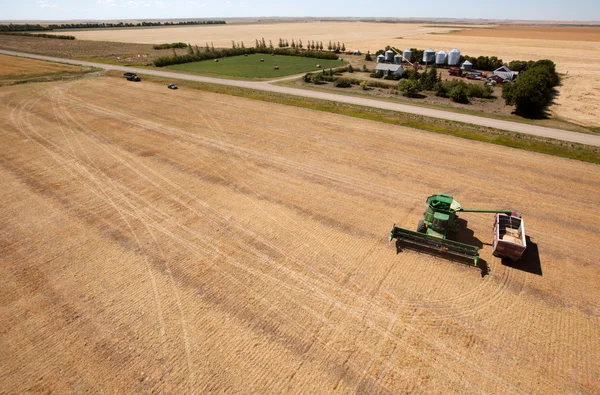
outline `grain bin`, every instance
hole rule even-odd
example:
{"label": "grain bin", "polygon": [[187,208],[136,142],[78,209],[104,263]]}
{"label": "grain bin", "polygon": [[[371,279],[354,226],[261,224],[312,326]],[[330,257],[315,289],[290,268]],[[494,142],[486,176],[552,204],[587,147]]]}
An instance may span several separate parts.
{"label": "grain bin", "polygon": [[442,65],[446,64],[447,56],[446,52],[442,50],[438,52],[436,56],[436,65]]}
{"label": "grain bin", "polygon": [[405,49],[403,52],[403,57],[406,61],[410,62],[412,57],[412,51],[409,49]]}
{"label": "grain bin", "polygon": [[457,49],[455,48],[451,50],[448,55],[448,65],[451,66],[458,66],[458,65],[460,61],[460,51]]}
{"label": "grain bin", "polygon": [[403,58],[399,55],[397,53],[394,57],[394,59],[393,63],[396,64],[400,64],[401,62],[401,58]]}
{"label": "grain bin", "polygon": [[394,51],[390,50],[387,50],[385,53],[385,61],[388,62],[392,63],[394,59],[394,55],[395,55]]}
{"label": "grain bin", "polygon": [[467,60],[462,64],[461,69],[462,69],[466,71],[471,71],[473,66],[473,64],[469,61]]}
{"label": "grain bin", "polygon": [[433,49],[429,48],[423,52],[423,62],[426,63],[433,63],[435,60],[435,52]]}
{"label": "grain bin", "polygon": [[385,56],[382,54],[381,54],[377,56],[377,63],[385,63]]}

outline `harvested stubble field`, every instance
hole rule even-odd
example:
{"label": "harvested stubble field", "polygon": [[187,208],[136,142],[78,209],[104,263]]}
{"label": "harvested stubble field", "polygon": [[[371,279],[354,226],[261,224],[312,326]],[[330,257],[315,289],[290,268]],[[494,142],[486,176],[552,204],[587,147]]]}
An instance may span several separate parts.
{"label": "harvested stubble field", "polygon": [[581,125],[596,127],[600,125],[600,36],[600,27],[532,26],[465,26],[461,29],[457,26],[439,26],[393,23],[341,22],[313,22],[309,23],[290,23],[206,26],[171,29],[133,29],[72,32],[78,39],[144,43],[175,42],[180,41],[203,45],[207,42],[214,42],[215,46],[229,47],[232,40],[245,42],[247,46],[254,45],[254,39],[262,37],[276,44],[279,38],[322,41],[326,45],[329,40],[344,42],[348,50],[374,51],[389,45],[400,48],[415,47],[422,49],[433,48],[437,51],[458,48],[465,54],[472,56],[497,56],[505,61],[551,59],[557,64],[559,73],[568,73],[559,90],[560,94],[551,109],[553,116]]}
{"label": "harvested stubble field", "polygon": [[[163,56],[171,56],[173,53],[173,49],[154,50],[152,45],[147,44],[124,43],[100,41],[66,40],[60,40],[10,35],[0,35],[0,48],[16,51],[20,51],[51,56],[74,58],[92,61],[108,62],[112,63],[132,65],[146,65],[151,64],[156,57]],[[177,54],[183,54],[187,53],[187,49],[176,49]]]}
{"label": "harvested stubble field", "polygon": [[[97,392],[396,393],[592,393],[600,391],[599,275],[597,237],[600,227],[594,213],[600,205],[600,174],[595,165],[315,111],[190,90],[169,91],[163,85],[94,76],[77,81],[0,87],[2,146],[0,150],[0,258],[1,343],[0,384],[5,392]],[[491,270],[487,277],[474,267],[410,251],[398,254],[386,237],[393,222],[412,228],[421,216],[427,195],[440,191],[453,192],[465,206],[509,208],[523,212],[541,263],[541,274],[531,253],[527,267],[509,268],[490,255],[491,214],[463,214],[474,234],[483,244],[482,255]]]}
{"label": "harvested stubble field", "polygon": [[89,71],[89,68],[64,64],[47,62],[4,55],[0,55],[0,84],[10,82],[34,80],[49,78],[53,78],[75,74],[81,74]]}

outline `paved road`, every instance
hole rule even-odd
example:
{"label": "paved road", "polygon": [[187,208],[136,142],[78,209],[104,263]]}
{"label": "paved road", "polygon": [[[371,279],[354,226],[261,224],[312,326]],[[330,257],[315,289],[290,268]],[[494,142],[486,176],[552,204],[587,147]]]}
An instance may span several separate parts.
{"label": "paved road", "polygon": [[600,136],[567,131],[559,129],[543,127],[470,115],[403,104],[335,94],[273,85],[267,82],[240,81],[199,76],[159,70],[144,69],[54,57],[4,50],[0,50],[1,54],[79,65],[96,67],[101,69],[128,72],[178,79],[210,83],[275,92],[296,96],[327,100],[359,105],[414,114],[430,117],[455,121],[526,134],[591,145],[600,146]]}

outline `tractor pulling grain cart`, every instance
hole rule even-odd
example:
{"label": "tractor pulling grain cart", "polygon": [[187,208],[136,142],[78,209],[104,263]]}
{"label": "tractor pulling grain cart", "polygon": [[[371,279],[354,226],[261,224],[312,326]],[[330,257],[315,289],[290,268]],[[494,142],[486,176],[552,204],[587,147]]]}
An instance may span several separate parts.
{"label": "tractor pulling grain cart", "polygon": [[526,247],[523,218],[518,214],[509,210],[496,210],[470,209],[464,208],[454,199],[452,195],[440,193],[428,197],[426,201],[428,205],[423,220],[419,221],[416,231],[401,228],[394,225],[391,230],[389,240],[396,238],[399,242],[423,248],[430,252],[437,253],[444,253],[460,257],[472,259],[476,267],[479,257],[479,247],[448,239],[448,235],[458,233],[460,225],[457,214],[459,212],[495,213],[493,255],[501,257],[508,257],[514,260],[519,259]]}

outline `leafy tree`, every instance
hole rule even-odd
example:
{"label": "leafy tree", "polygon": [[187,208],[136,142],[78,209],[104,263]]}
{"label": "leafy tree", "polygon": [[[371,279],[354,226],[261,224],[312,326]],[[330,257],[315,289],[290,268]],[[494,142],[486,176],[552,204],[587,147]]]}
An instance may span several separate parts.
{"label": "leafy tree", "polygon": [[347,68],[348,73],[353,73],[354,71],[352,65],[348,65],[348,70]]}
{"label": "leafy tree", "polygon": [[302,40],[299,40],[298,44],[298,48],[302,49],[303,47]]}
{"label": "leafy tree", "polygon": [[271,40],[269,40],[269,50],[273,50],[274,48],[274,47]]}
{"label": "leafy tree", "polygon": [[288,46],[289,48],[289,44],[287,39],[286,38],[284,46],[287,48]]}
{"label": "leafy tree", "polygon": [[502,96],[505,100],[506,104],[516,106],[515,112],[519,115],[529,118],[539,118],[544,117],[544,113],[547,106],[551,103],[554,92],[554,88],[559,82],[559,77],[556,72],[554,62],[547,60],[540,60],[529,66],[527,70],[520,74],[516,82],[505,84],[503,88]]}
{"label": "leafy tree", "polygon": [[344,44],[343,42],[341,49],[342,52],[345,52],[346,50],[345,42]]}
{"label": "leafy tree", "polygon": [[345,88],[351,87],[352,85],[351,81],[347,79],[342,78],[338,78],[333,84],[334,87]]}
{"label": "leafy tree", "polygon": [[232,49],[236,49],[236,44],[234,40],[230,41],[232,42]]}
{"label": "leafy tree", "polygon": [[427,91],[432,90],[433,90],[435,86],[438,81],[437,76],[437,70],[435,66],[430,68],[429,69],[429,70],[421,75],[421,81],[422,89]]}
{"label": "leafy tree", "polygon": [[211,42],[211,52],[215,52],[214,44]]}
{"label": "leafy tree", "polygon": [[292,48],[296,48],[296,44],[294,40],[295,39],[292,39],[291,46]]}
{"label": "leafy tree", "polygon": [[370,53],[368,52],[365,56],[365,60],[368,61],[372,61],[372,57]]}
{"label": "leafy tree", "polygon": [[330,40],[327,46],[327,49],[331,51],[332,49],[332,44],[331,40]]}
{"label": "leafy tree", "polygon": [[283,42],[281,38],[279,38],[279,40],[278,47],[281,48],[283,47]]}
{"label": "leafy tree", "polygon": [[452,101],[459,103],[468,104],[469,102],[468,93],[468,89],[466,85],[463,81],[459,81],[463,83],[455,85],[455,87],[450,90],[449,95]]}
{"label": "leafy tree", "polygon": [[417,97],[422,89],[421,88],[419,81],[412,79],[403,79],[399,84],[399,89],[405,97]]}

